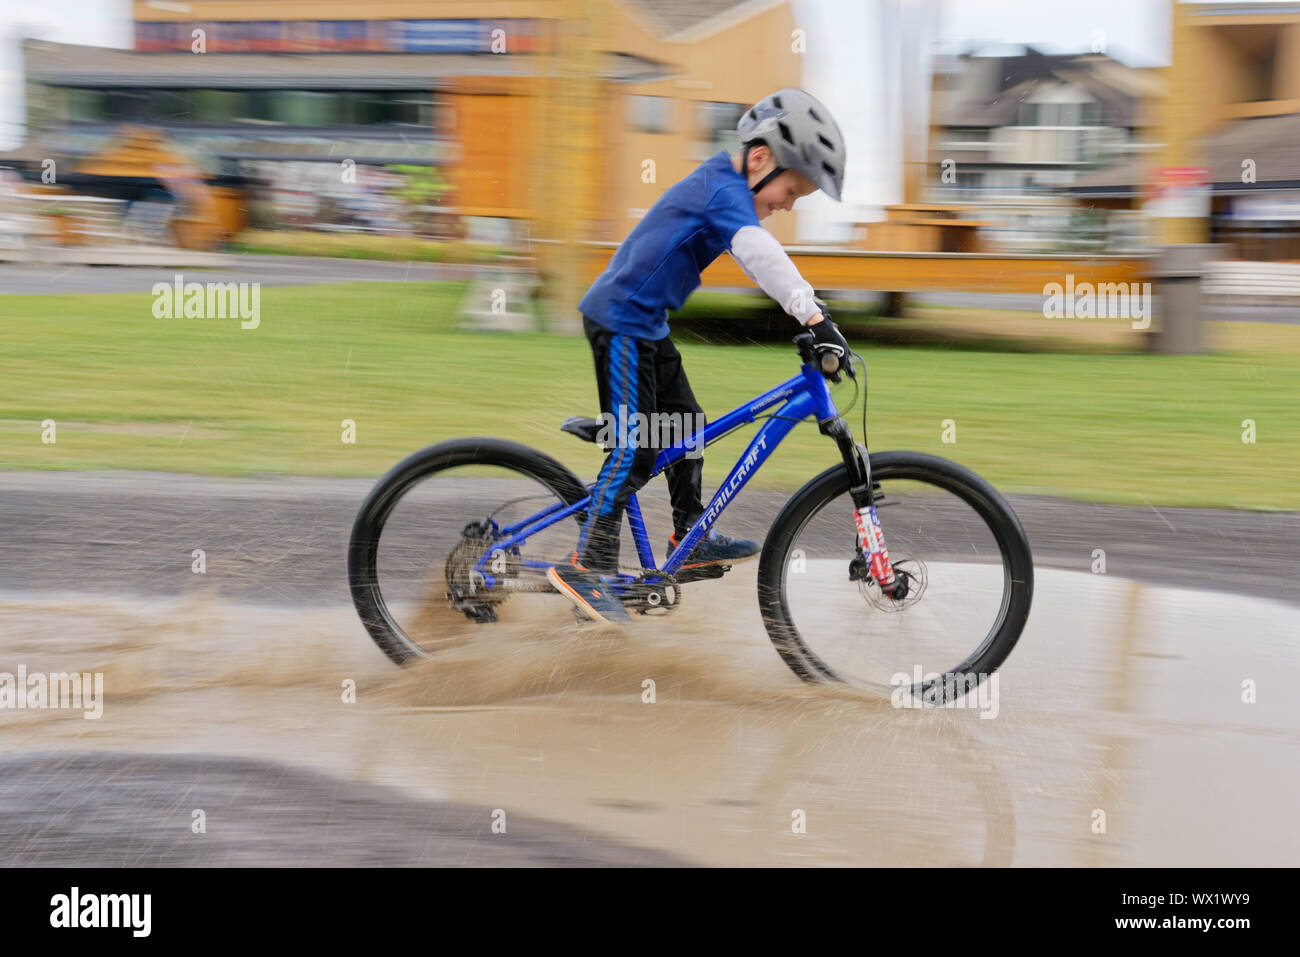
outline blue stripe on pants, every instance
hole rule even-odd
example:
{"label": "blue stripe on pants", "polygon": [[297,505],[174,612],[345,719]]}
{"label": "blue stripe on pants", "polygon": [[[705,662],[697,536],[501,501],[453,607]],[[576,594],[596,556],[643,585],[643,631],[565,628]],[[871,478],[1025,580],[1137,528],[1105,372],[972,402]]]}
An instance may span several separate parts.
{"label": "blue stripe on pants", "polygon": [[637,409],[637,344],[635,338],[619,335],[611,338],[610,363],[611,405],[616,422],[621,404],[630,427],[627,436],[620,435],[616,451],[607,458],[602,468],[578,545],[579,552],[585,548],[588,536],[597,516],[605,516],[613,511],[614,501],[630,473],[634,461],[639,434],[635,417]]}

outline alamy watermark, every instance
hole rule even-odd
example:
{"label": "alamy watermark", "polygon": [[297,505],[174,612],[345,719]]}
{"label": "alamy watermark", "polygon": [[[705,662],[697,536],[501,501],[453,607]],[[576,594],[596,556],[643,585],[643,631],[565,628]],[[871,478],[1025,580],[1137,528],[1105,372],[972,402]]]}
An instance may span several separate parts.
{"label": "alamy watermark", "polygon": [[185,282],[182,274],[176,273],[173,283],[157,282],[150,291],[155,298],[152,309],[155,318],[204,318],[213,319],[238,318],[242,329],[256,329],[260,323],[260,282]]}
{"label": "alamy watermark", "polygon": [[1131,319],[1133,330],[1144,330],[1150,327],[1152,312],[1151,282],[1114,282],[1094,283],[1085,281],[1076,284],[1074,274],[1067,274],[1065,283],[1049,282],[1043,288],[1044,299],[1043,314],[1045,318],[1074,318]]}
{"label": "alamy watermark", "polygon": [[1000,711],[998,679],[997,673],[985,675],[973,672],[940,674],[932,672],[923,674],[921,666],[916,664],[911,675],[903,672],[895,673],[891,678],[891,705],[902,709],[947,707],[979,710],[981,719],[995,719]]}
{"label": "alamy watermark", "polygon": [[56,673],[28,672],[25,665],[20,665],[16,673],[0,672],[0,710],[82,709],[85,719],[100,719],[103,714],[103,673]]}
{"label": "alamy watermark", "polygon": [[657,412],[653,413],[630,412],[625,404],[619,404],[614,412],[602,412],[600,416],[601,427],[596,436],[597,443],[607,448],[625,447],[664,449],[680,445],[686,449],[686,458],[702,458],[705,441],[704,434],[706,419],[704,413]]}
{"label": "alamy watermark", "polygon": [[68,894],[56,894],[50,898],[51,913],[49,920],[51,928],[119,928],[130,929],[134,937],[148,937],[151,932],[151,893],[100,894],[82,893],[78,886],[72,886]]}

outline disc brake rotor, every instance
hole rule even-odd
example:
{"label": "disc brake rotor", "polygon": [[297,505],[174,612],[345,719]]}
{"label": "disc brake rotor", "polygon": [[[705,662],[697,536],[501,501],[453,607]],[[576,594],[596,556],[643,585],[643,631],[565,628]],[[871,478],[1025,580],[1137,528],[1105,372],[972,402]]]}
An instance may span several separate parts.
{"label": "disc brake rotor", "polygon": [[928,572],[924,561],[905,555],[891,562],[900,587],[896,589],[895,595],[901,591],[903,595],[902,599],[885,594],[873,577],[869,575],[858,582],[860,592],[867,602],[879,610],[894,613],[906,610],[919,601],[924,594],[928,583]]}

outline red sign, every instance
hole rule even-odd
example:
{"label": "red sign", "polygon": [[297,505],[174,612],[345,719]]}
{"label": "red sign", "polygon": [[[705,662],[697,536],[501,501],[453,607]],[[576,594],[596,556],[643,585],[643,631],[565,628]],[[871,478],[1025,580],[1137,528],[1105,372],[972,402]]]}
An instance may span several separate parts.
{"label": "red sign", "polygon": [[1202,218],[1209,215],[1210,199],[1210,169],[1203,167],[1162,167],[1154,172],[1148,185],[1144,211],[1151,215],[1166,218]]}

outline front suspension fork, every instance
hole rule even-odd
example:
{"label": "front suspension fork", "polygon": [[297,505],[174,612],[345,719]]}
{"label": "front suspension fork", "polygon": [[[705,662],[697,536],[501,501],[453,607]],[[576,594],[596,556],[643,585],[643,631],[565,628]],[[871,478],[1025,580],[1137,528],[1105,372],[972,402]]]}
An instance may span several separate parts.
{"label": "front suspension fork", "polygon": [[850,565],[850,580],[865,580],[868,573],[873,577],[885,595],[892,595],[899,583],[889,558],[875,504],[876,500],[884,495],[871,477],[869,455],[865,446],[855,443],[848,425],[841,416],[819,423],[820,430],[835,440],[850,476],[850,494],[853,502],[857,539],[857,555]]}

